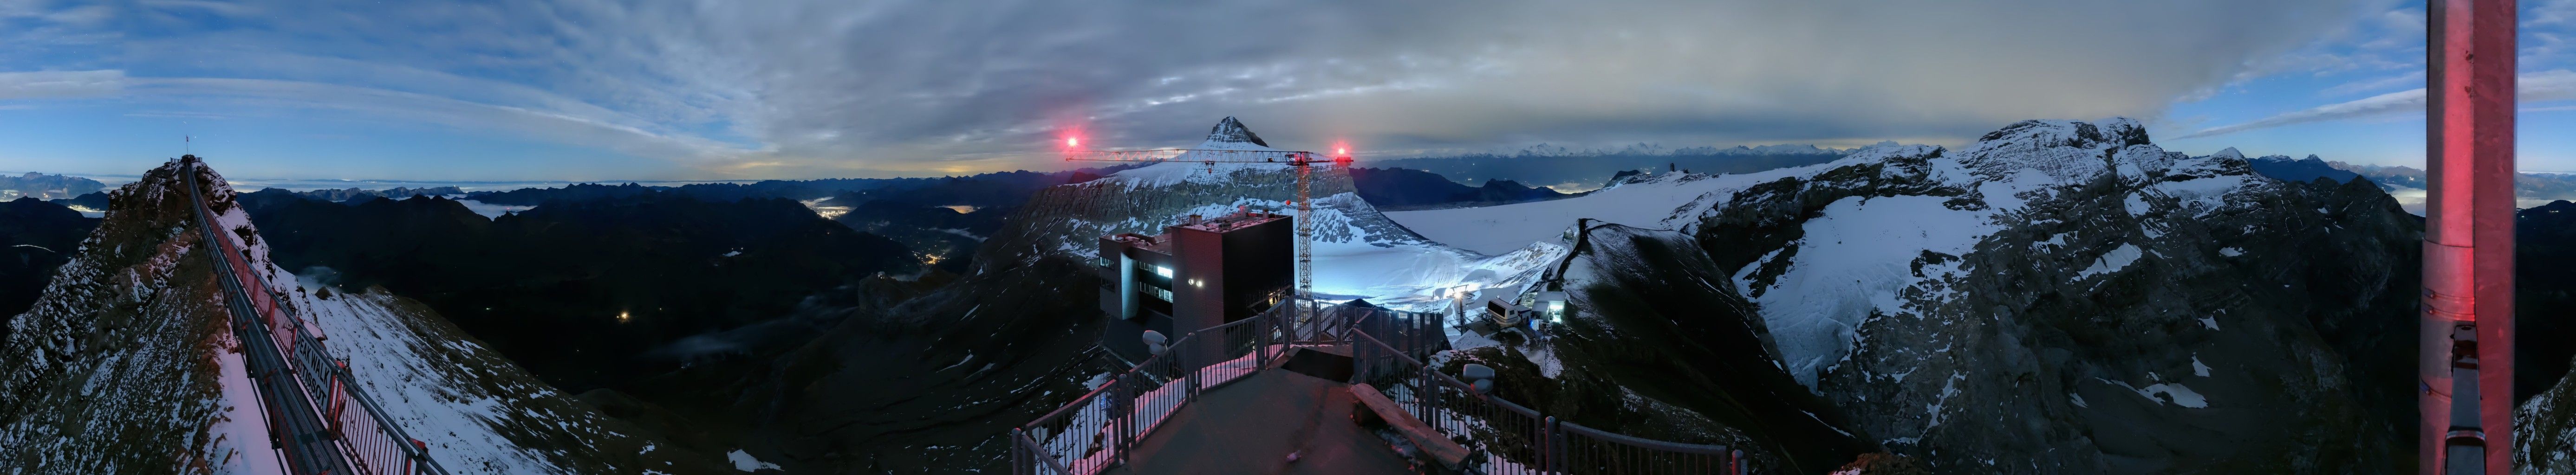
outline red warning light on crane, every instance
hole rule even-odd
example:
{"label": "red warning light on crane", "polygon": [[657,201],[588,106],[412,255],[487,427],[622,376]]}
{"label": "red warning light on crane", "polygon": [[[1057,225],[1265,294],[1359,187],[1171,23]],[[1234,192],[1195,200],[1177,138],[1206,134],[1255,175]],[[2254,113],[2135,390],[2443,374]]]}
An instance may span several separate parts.
{"label": "red warning light on crane", "polygon": [[1074,148],[1079,146],[1079,137],[1066,137],[1064,143],[1067,148]]}

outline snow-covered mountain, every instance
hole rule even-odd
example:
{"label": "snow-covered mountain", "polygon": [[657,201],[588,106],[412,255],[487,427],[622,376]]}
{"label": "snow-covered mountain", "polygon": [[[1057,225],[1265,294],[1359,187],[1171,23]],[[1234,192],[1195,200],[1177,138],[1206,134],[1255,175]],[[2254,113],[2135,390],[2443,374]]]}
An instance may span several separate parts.
{"label": "snow-covered mountain", "polygon": [[[1297,171],[1284,163],[1201,163],[1187,153],[1164,162],[1123,170],[1097,180],[1048,188],[1036,195],[993,241],[1029,246],[1025,249],[1001,249],[1009,255],[985,261],[990,266],[1022,265],[1042,255],[1087,260],[1096,253],[1097,237],[1120,233],[1156,234],[1191,215],[1218,216],[1246,207],[1291,214],[1296,193]],[[1317,294],[1363,299],[1400,308],[1434,305],[1436,291],[1461,286],[1487,287],[1528,278],[1537,263],[1563,251],[1553,244],[1536,243],[1479,254],[1430,241],[1392,220],[1355,194],[1349,175],[1317,169],[1312,178]],[[1237,120],[1226,118],[1195,149],[1281,151],[1264,144]]]}
{"label": "snow-covered mountain", "polygon": [[255,391],[246,375],[209,262],[202,251],[183,174],[193,170],[219,226],[246,237],[245,258],[270,287],[297,290],[280,305],[297,310],[323,337],[332,354],[350,360],[356,383],[452,473],[714,473],[720,458],[656,448],[656,439],[541,385],[416,302],[387,294],[328,295],[297,288],[295,276],[269,262],[268,249],[224,178],[205,167],[186,167],[174,160],[111,192],[112,210],[57,274],[33,309],[9,320],[13,330],[0,348],[0,425],[0,465],[42,473],[276,473],[276,461]]}
{"label": "snow-covered mountain", "polygon": [[2514,460],[2519,473],[2544,473],[2551,474],[2576,473],[2576,378],[2563,378],[2554,387],[2523,402],[2515,413],[2514,424]]}
{"label": "snow-covered mountain", "polygon": [[[1664,174],[1638,177],[1584,197],[1492,207],[1392,213],[1395,221],[1477,250],[1556,240],[1580,217],[1687,234],[1727,278],[1725,282],[1662,282],[1668,286],[1727,285],[1758,310],[1758,331],[1795,381],[1849,415],[1851,432],[1893,452],[1925,459],[1937,469],[2039,473],[2395,471],[2412,425],[2409,387],[2414,247],[2421,228],[2372,186],[2294,184],[2259,178],[2241,156],[2193,156],[2163,151],[2135,121],[2026,121],[2003,128],[1961,148],[1877,145],[1825,164],[1738,175]],[[1577,300],[1576,319],[1628,320],[1636,305],[1586,307]],[[1746,325],[1673,315],[1686,328],[1710,325]],[[1589,285],[1569,275],[1568,288]]]}

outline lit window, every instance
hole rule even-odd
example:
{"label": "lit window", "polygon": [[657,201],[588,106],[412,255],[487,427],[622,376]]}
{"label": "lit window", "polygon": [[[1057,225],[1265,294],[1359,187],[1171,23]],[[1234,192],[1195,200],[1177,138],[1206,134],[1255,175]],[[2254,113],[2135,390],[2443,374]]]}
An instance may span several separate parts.
{"label": "lit window", "polygon": [[1162,277],[1168,278],[1173,277],[1174,274],[1171,268],[1160,266],[1155,266],[1155,273]]}

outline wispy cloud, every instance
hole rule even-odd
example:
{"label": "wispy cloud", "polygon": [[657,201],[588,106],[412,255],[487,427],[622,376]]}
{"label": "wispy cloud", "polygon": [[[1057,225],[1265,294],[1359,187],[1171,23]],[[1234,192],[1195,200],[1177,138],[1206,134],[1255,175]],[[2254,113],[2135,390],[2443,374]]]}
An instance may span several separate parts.
{"label": "wispy cloud", "polygon": [[0,72],[0,100],[25,99],[46,99],[106,96],[117,94],[123,89],[126,79],[123,72],[118,70],[97,70],[93,71],[54,71]]}
{"label": "wispy cloud", "polygon": [[[2383,94],[2367,98],[2285,113],[2247,122],[2203,129],[2179,138],[2188,138],[2211,136],[2260,129],[2316,122],[2422,113],[2426,106],[2426,90],[2420,88]],[[2525,73],[2517,77],[2517,101],[2531,103],[2576,99],[2576,73],[2568,70],[2553,70],[2544,72]]]}
{"label": "wispy cloud", "polygon": [[2425,79],[2425,73],[2421,70],[2415,70],[2404,74],[2344,83],[2320,91],[2320,96],[2331,97],[2344,96],[2352,94],[2376,91],[2408,86],[2412,86],[2420,89]]}
{"label": "wispy cloud", "polygon": [[[285,108],[356,114],[612,150],[711,176],[809,176],[1035,166],[1054,135],[1080,128],[1104,144],[1181,145],[1217,116],[1243,116],[1268,135],[1295,142],[1342,138],[1380,150],[1470,147],[1529,142],[1674,143],[1872,142],[1889,137],[1966,137],[2025,118],[2158,115],[2176,99],[2244,77],[2281,71],[2279,57],[2333,33],[2357,44],[2406,21],[2382,0],[2071,2],[2039,8],[2008,0],[1938,2],[1633,0],[1594,2],[1507,0],[1132,3],[790,0],[738,3],[583,0],[454,3],[149,0],[98,29],[63,23],[36,40],[118,34],[80,49],[0,51],[0,65],[22,69],[122,70],[127,88],[91,92],[208,107]],[[2397,25],[2344,34],[2357,20]],[[2313,64],[2354,63],[2320,56]]]}

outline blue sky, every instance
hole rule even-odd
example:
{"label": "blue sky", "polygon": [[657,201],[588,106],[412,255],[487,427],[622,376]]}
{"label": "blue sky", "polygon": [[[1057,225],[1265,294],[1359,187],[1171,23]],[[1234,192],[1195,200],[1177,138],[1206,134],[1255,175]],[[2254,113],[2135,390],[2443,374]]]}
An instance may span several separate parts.
{"label": "blue sky", "polygon": [[[1069,133],[1104,146],[1186,146],[1219,116],[1239,116],[1273,142],[1296,148],[1347,140],[1366,158],[1510,150],[1537,144],[1613,148],[1642,142],[1672,147],[1811,143],[1844,147],[1886,140],[1954,145],[2021,118],[2139,117],[2167,148],[2202,155],[2231,145],[2250,155],[2284,154],[2372,164],[2421,164],[2423,3],[2372,0],[1966,1],[1532,1],[1308,2],[781,1],[697,3],[595,0],[483,2],[116,1],[0,0],[0,170],[129,175],[179,153],[183,134],[230,175],[248,177],[446,180],[642,180],[914,176],[1063,167],[1046,152]],[[2522,168],[2576,171],[2576,109],[2576,0],[2524,0]]]}

